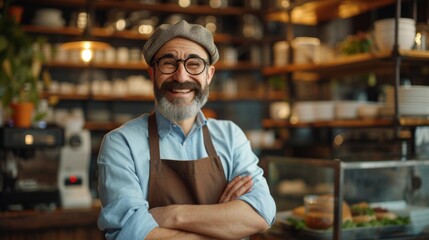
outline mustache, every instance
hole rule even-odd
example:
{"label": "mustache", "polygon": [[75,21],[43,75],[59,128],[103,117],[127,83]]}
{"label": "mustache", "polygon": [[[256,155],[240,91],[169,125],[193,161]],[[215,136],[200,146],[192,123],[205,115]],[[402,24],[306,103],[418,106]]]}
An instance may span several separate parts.
{"label": "mustache", "polygon": [[187,82],[169,81],[170,82],[165,82],[162,84],[160,89],[163,91],[177,89],[189,89],[193,90],[198,93],[202,91],[202,88],[200,84],[199,83],[187,81]]}

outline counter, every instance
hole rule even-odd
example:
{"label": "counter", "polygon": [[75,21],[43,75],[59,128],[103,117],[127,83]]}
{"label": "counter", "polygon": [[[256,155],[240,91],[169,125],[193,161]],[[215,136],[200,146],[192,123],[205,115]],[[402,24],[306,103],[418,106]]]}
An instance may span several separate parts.
{"label": "counter", "polygon": [[103,233],[98,229],[96,224],[100,208],[98,207],[94,207],[89,209],[58,209],[51,211],[37,211],[33,210],[9,212],[0,212],[0,239],[6,240],[11,239],[17,240],[24,239],[38,239],[42,240],[49,239],[61,240],[66,239],[93,240],[104,239]]}
{"label": "counter", "polygon": [[[274,225],[271,229],[264,233],[257,234],[250,237],[250,240],[300,240],[304,239],[296,232],[293,233],[285,231],[282,230],[280,226]],[[406,236],[400,236],[387,238],[383,238],[383,239],[390,240],[428,240],[429,238],[429,233],[427,234],[414,235]]]}

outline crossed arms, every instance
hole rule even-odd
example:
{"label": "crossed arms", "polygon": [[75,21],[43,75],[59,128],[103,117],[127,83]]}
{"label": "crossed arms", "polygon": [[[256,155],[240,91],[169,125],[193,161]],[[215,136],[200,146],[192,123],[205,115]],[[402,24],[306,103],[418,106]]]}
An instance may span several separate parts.
{"label": "crossed arms", "polygon": [[173,205],[151,209],[150,212],[160,226],[151,231],[146,238],[147,240],[162,239],[185,239],[189,240],[228,239],[239,239],[268,229],[269,225],[250,205],[243,201],[236,199],[240,196],[250,191],[253,184],[251,177],[249,176],[244,177],[238,176],[228,183],[217,204],[207,205]]}

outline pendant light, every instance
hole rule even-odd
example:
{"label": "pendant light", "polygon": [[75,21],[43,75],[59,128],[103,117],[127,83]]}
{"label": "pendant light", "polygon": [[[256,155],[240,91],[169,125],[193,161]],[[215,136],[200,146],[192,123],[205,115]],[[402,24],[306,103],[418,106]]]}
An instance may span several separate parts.
{"label": "pendant light", "polygon": [[79,40],[65,43],[61,45],[61,48],[65,50],[79,50],[81,59],[83,62],[88,63],[92,61],[94,53],[94,50],[102,50],[107,49],[111,47],[108,43],[95,40],[95,39],[91,34],[91,18],[94,14],[93,1],[87,0],[86,3],[86,23],[82,35]]}

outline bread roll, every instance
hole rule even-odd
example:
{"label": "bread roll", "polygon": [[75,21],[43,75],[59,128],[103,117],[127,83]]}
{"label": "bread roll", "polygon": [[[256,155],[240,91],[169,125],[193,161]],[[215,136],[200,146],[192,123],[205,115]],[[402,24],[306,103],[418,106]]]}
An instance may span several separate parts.
{"label": "bread roll", "polygon": [[360,202],[362,203],[353,204],[351,208],[352,218],[353,218],[353,222],[359,224],[365,223],[376,220],[376,218],[374,210],[371,208],[370,208],[369,204],[365,202]]}
{"label": "bread roll", "polygon": [[375,213],[376,219],[379,220],[386,219],[393,220],[397,218],[397,215],[395,213],[391,212],[387,209],[378,207],[374,208],[373,209]]}
{"label": "bread roll", "polygon": [[358,224],[362,223],[366,223],[371,221],[376,220],[376,216],[374,215],[360,215],[356,216],[353,216],[353,222]]}
{"label": "bread roll", "polygon": [[304,206],[301,206],[294,208],[292,211],[293,216],[301,218],[305,218],[305,208]]}
{"label": "bread roll", "polygon": [[[323,195],[319,197],[321,198],[320,204],[311,210],[305,213],[305,218],[306,224],[309,228],[318,229],[325,229],[329,228],[333,225],[334,217],[334,197],[331,195]],[[352,221],[352,215],[348,204],[343,200],[342,209],[342,221],[343,223],[347,221]]]}

